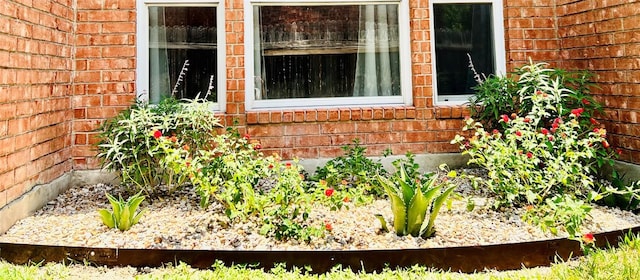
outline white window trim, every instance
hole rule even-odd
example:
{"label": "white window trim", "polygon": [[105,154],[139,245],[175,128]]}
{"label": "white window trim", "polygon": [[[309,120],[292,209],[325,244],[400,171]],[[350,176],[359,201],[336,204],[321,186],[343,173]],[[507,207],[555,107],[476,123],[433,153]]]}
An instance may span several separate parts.
{"label": "white window trim", "polygon": [[165,0],[152,0],[142,1],[138,0],[136,4],[137,14],[136,22],[137,30],[136,34],[137,36],[136,45],[137,49],[136,78],[137,99],[146,102],[149,100],[149,30],[148,22],[149,18],[148,11],[148,6],[157,6],[196,7],[200,6],[205,7],[216,7],[216,24],[218,29],[217,36],[217,69],[218,75],[216,83],[217,102],[211,102],[211,110],[216,111],[224,112],[226,108],[226,44],[224,28],[225,24],[224,14],[225,14],[224,1],[218,0],[191,0],[187,1]]}
{"label": "white window trim", "polygon": [[[503,4],[503,0],[431,0],[429,8],[430,12],[430,19],[434,19],[433,8],[433,4],[447,4],[470,3],[487,3],[492,4],[493,29],[494,39],[496,74],[498,75],[502,75],[506,73],[506,62],[505,39]],[[435,53],[435,38],[432,37],[431,43],[432,55],[432,70],[433,76],[432,81],[433,85],[434,103],[435,106],[444,105],[444,106],[453,105],[460,105],[468,103],[469,99],[472,95],[447,95],[439,96],[437,88],[437,77]],[[435,34],[434,20],[430,20],[430,26],[431,34]]]}
{"label": "white window trim", "polygon": [[[255,110],[285,109],[289,108],[304,109],[335,107],[382,106],[409,106],[413,105],[412,90],[411,55],[409,14],[409,0],[389,0],[385,1],[371,0],[352,0],[348,1],[334,0],[311,1],[295,0],[244,0],[245,34],[245,86],[246,110]],[[361,5],[365,4],[398,4],[399,36],[400,84],[401,96],[351,97],[321,98],[301,98],[256,100],[254,92],[254,67],[253,62],[255,58],[253,50],[254,46],[254,6],[292,6],[349,5]]]}

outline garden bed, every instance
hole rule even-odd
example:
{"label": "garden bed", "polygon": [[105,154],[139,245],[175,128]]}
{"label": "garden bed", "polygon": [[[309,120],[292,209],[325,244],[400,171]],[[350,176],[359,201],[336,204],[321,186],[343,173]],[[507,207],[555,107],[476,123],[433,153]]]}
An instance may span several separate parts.
{"label": "garden bed", "polygon": [[[348,203],[349,209],[333,211],[323,206],[314,206],[309,220],[331,225],[331,231],[327,231],[324,237],[314,238],[308,243],[293,240],[279,241],[259,234],[260,221],[250,220],[231,223],[225,215],[222,207],[214,203],[204,210],[199,206],[197,195],[187,189],[150,198],[144,201],[141,207],[149,209],[140,222],[128,231],[122,232],[115,229],[108,229],[100,220],[97,209],[110,207],[104,193],[121,193],[119,188],[103,184],[72,187],[31,216],[21,220],[0,237],[0,242],[68,246],[149,249],[216,250],[354,250],[438,248],[515,243],[566,237],[563,232],[557,236],[541,231],[539,227],[522,222],[521,216],[525,210],[517,208],[494,212],[483,206],[488,199],[477,194],[469,194],[463,188],[457,191],[475,197],[476,207],[471,212],[466,209],[466,199],[453,199],[450,209],[443,207],[436,221],[436,236],[426,239],[407,236],[400,237],[392,232],[382,232],[375,214],[381,214],[390,220],[392,215],[388,200],[378,200],[369,205],[359,206]],[[640,225],[640,217],[630,212],[596,205],[584,225],[583,232],[599,233],[635,227]]]}

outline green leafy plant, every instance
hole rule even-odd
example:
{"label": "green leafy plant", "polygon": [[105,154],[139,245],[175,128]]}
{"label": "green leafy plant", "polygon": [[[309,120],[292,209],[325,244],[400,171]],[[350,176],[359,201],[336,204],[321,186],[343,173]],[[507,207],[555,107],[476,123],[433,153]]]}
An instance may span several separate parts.
{"label": "green leafy plant", "polygon": [[[588,111],[581,107],[569,110],[567,115],[566,105],[571,96],[577,96],[573,90],[564,86],[562,78],[551,75],[553,71],[545,68],[543,64],[531,64],[521,68],[517,89],[520,100],[527,107],[521,107],[522,116],[517,114],[501,115],[498,120],[503,129],[485,130],[483,123],[470,118],[466,119],[463,131],[471,132],[469,139],[459,135],[451,142],[459,145],[463,153],[470,156],[469,164],[480,166],[488,171],[487,179],[476,179],[475,183],[486,188],[496,195],[494,208],[531,205],[533,210],[525,216],[528,220],[555,233],[559,227],[563,227],[570,235],[579,235],[579,229],[590,210],[588,203],[601,199],[604,192],[595,186],[594,169],[599,169],[601,161],[593,160],[602,155],[599,151],[609,149],[609,144],[606,139],[606,129],[598,127],[588,129],[582,121]],[[586,120],[591,127],[592,121]]]}
{"label": "green leafy plant", "polygon": [[617,170],[612,170],[609,187],[606,180],[604,184],[599,186],[600,190],[607,193],[600,202],[604,205],[611,207],[616,207],[625,210],[638,212],[640,204],[640,181],[632,182],[626,182],[624,173],[622,176]]}
{"label": "green leafy plant", "polygon": [[[384,194],[384,190],[380,187],[374,178],[376,174],[386,175],[388,172],[383,167],[381,162],[372,160],[366,156],[366,147],[360,146],[360,140],[355,138],[352,145],[346,145],[342,147],[344,154],[328,161],[324,166],[317,168],[314,175],[310,180],[318,182],[324,180],[327,186],[339,190],[345,188],[352,188],[356,190],[354,193],[360,193],[364,196],[358,196],[354,198],[359,201],[371,201],[371,198],[367,198],[366,195],[370,195],[374,197],[380,197]],[[388,155],[387,151],[384,155]]]}
{"label": "green leafy plant", "polygon": [[[393,225],[397,235],[402,236],[409,234],[415,237],[427,238],[432,236],[435,232],[434,226],[435,220],[443,204],[456,187],[449,180],[439,181],[437,176],[430,176],[426,183],[423,184],[419,178],[412,177],[408,175],[405,168],[402,164],[399,171],[391,179],[378,175],[376,177],[380,184],[385,190],[389,196],[394,217]],[[384,231],[387,223],[381,215],[376,215],[380,221]],[[450,172],[449,176],[455,176],[455,172]]]}
{"label": "green leafy plant", "polygon": [[158,147],[160,138],[176,141],[179,137],[182,144],[195,149],[204,148],[209,145],[212,133],[219,127],[219,120],[210,109],[208,103],[198,99],[179,102],[174,99],[168,98],[155,105],[136,103],[130,108],[121,112],[115,117],[104,122],[100,129],[97,157],[101,160],[103,167],[120,175],[122,183],[130,187],[136,192],[141,190],[147,193],[153,193],[155,186],[163,184],[179,187],[186,179],[169,169],[161,166],[160,162],[165,156],[164,151]]}
{"label": "green leafy plant", "polygon": [[122,231],[126,231],[132,226],[138,223],[141,218],[148,209],[144,209],[138,212],[138,207],[145,198],[140,192],[130,197],[125,201],[120,195],[118,199],[106,192],[106,196],[112,207],[112,211],[105,209],[98,210],[102,220],[105,225],[110,228],[116,228]]}
{"label": "green leafy plant", "polygon": [[226,133],[216,135],[211,140],[211,146],[207,149],[186,149],[179,138],[174,141],[163,138],[159,145],[165,156],[162,162],[163,166],[170,169],[177,174],[183,174],[199,195],[203,207],[214,201],[222,204],[228,217],[233,220],[259,219],[263,224],[259,233],[281,239],[293,239],[309,241],[311,237],[323,232],[320,226],[310,225],[308,220],[313,198],[304,188],[302,168],[295,160],[291,162],[283,162],[277,154],[266,156],[261,151],[261,144],[257,141],[251,140],[251,136],[247,134],[241,136],[236,128],[228,127]]}

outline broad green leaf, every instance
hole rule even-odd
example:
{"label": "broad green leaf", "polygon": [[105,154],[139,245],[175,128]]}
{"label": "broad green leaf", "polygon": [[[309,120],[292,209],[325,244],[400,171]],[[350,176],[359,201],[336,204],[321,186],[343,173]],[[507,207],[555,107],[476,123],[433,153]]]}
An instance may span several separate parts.
{"label": "broad green leaf", "polygon": [[112,212],[109,211],[105,209],[100,209],[101,210],[98,210],[99,215],[100,215],[103,222],[108,228],[114,228],[115,226],[115,222],[113,217]]}
{"label": "broad green leaf", "polygon": [[421,229],[422,233],[421,236],[425,238],[429,237],[435,233],[433,229],[434,223],[437,216],[443,203],[449,196],[455,188],[457,186],[452,186],[448,188],[441,194],[436,198],[432,207],[429,219],[427,226]]}
{"label": "broad green leaf", "polygon": [[130,227],[131,226],[130,221],[131,214],[128,207],[124,207],[120,216],[119,224],[117,225],[119,230],[124,231],[128,230]]}
{"label": "broad green leaf", "polygon": [[415,237],[418,237],[420,233],[420,230],[425,218],[427,209],[429,205],[427,200],[422,192],[420,188],[416,188],[416,192],[411,201],[410,205],[408,209],[407,222],[407,227],[408,233]]}
{"label": "broad green leaf", "polygon": [[143,215],[147,212],[148,212],[148,209],[144,209],[140,211],[132,218],[131,225],[137,224]]}

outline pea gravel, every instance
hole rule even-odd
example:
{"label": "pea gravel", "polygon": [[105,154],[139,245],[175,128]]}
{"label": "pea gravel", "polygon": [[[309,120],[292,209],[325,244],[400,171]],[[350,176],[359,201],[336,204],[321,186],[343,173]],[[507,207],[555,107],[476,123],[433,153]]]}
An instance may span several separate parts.
{"label": "pea gravel", "polygon": [[[443,207],[436,221],[436,236],[425,240],[409,236],[399,237],[393,232],[381,233],[379,221],[373,215],[382,214],[389,222],[392,218],[389,202],[385,200],[376,201],[370,205],[357,207],[348,203],[350,210],[330,211],[327,207],[318,206],[313,209],[310,219],[321,225],[328,223],[334,228],[322,238],[316,238],[307,244],[293,240],[282,242],[258,234],[259,221],[251,220],[244,222],[230,223],[219,204],[213,204],[206,209],[200,208],[196,194],[185,189],[146,199],[140,207],[150,209],[139,223],[126,232],[110,229],[103,225],[96,210],[102,208],[111,209],[104,192],[115,194],[123,191],[118,187],[102,184],[70,188],[33,215],[18,222],[4,234],[0,236],[0,242],[74,246],[124,248],[202,249],[247,250],[339,250],[425,248],[484,245],[521,242],[567,236],[563,232],[557,236],[543,232],[537,227],[525,223],[520,219],[525,209],[508,209],[498,212],[483,206],[491,202],[482,197],[476,197],[476,208],[470,212],[466,210],[466,197],[474,194],[461,190],[466,195],[454,199],[450,209]],[[583,231],[595,233],[627,228],[640,225],[640,217],[630,212],[595,205]]]}

